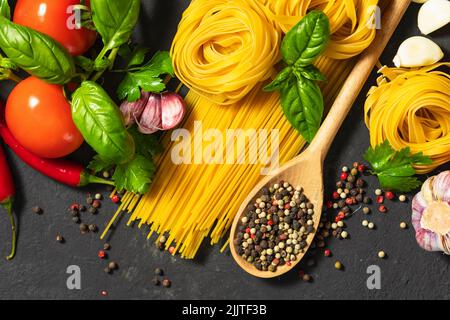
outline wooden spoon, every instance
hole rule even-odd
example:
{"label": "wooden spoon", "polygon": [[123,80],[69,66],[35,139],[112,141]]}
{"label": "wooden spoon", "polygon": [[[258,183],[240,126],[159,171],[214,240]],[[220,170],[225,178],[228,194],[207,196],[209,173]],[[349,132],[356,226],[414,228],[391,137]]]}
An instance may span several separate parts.
{"label": "wooden spoon", "polygon": [[307,198],[313,203],[315,212],[313,217],[315,230],[319,227],[323,204],[323,163],[327,153],[340,127],[347,115],[388,42],[394,32],[411,0],[397,0],[392,2],[384,11],[382,21],[382,28],[378,31],[375,39],[371,46],[363,53],[345,83],[329,112],[327,117],[310,146],[301,154],[267,176],[260,181],[249,194],[241,206],[233,222],[230,235],[230,247],[233,257],[241,268],[252,275],[262,278],[270,278],[279,276],[289,271],[302,259],[315,235],[309,234],[307,240],[308,246],[289,266],[285,265],[277,268],[276,272],[261,271],[238,255],[234,242],[238,226],[242,217],[246,213],[246,209],[249,203],[253,203],[260,194],[262,188],[277,183],[282,180],[288,182],[295,187],[297,185],[302,187]]}

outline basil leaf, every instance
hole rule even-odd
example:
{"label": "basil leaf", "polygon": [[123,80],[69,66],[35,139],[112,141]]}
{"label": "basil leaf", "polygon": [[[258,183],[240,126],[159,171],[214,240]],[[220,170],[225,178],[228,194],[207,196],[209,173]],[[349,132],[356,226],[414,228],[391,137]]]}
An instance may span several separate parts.
{"label": "basil leaf", "polygon": [[295,73],[297,74],[304,77],[305,78],[314,81],[325,81],[327,80],[325,76],[321,73],[319,69],[317,69],[314,65],[310,65],[302,68],[297,72]]}
{"label": "basil leaf", "polygon": [[8,20],[11,19],[11,11],[10,7],[8,3],[8,0],[0,0],[0,15],[8,19]]}
{"label": "basil leaf", "polygon": [[156,167],[152,160],[150,160],[145,157],[141,155],[137,155],[133,160],[125,164],[119,165],[116,167],[113,179],[118,190],[126,190],[135,193],[139,194],[143,194],[147,192],[151,183],[153,178],[156,171]]}
{"label": "basil leaf", "polygon": [[86,81],[73,93],[72,100],[72,118],[88,144],[99,154],[100,158],[106,162],[117,164],[123,164],[133,159],[135,152],[135,144],[131,135],[127,132],[122,115],[118,107],[101,86],[94,82]]}
{"label": "basil leaf", "polygon": [[272,82],[262,89],[266,92],[270,92],[274,91],[281,90],[282,87],[286,82],[291,75],[292,73],[292,68],[290,67],[286,67],[286,68],[282,70]]}
{"label": "basil leaf", "polygon": [[322,11],[311,11],[296,25],[288,32],[282,42],[281,51],[284,61],[289,65],[294,65],[301,67],[312,64],[317,57],[319,55],[323,52],[327,45],[330,35],[330,25],[328,17]]}
{"label": "basil leaf", "polygon": [[324,109],[323,97],[320,89],[316,83],[308,79],[302,77],[298,78],[291,76],[288,83],[281,89],[281,102],[282,108],[287,118],[293,127],[300,132],[305,139],[311,143],[319,128],[322,120]]}
{"label": "basil leaf", "polygon": [[105,47],[104,50],[109,50],[120,47],[122,45],[128,42],[131,35],[138,20],[140,11],[140,0],[92,0],[91,3],[92,19],[96,29],[101,36]]}
{"label": "basil leaf", "polygon": [[44,80],[49,83],[56,84],[66,84],[72,79],[75,73],[75,65],[72,58],[65,48],[48,36],[29,28],[13,23],[4,17],[0,15],[0,48],[8,57],[12,62],[32,75]]}

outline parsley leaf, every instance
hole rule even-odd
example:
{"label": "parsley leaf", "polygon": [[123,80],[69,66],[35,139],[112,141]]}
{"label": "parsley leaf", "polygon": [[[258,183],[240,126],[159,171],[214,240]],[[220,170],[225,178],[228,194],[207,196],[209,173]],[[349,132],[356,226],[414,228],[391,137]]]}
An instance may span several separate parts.
{"label": "parsley leaf", "polygon": [[95,173],[99,173],[100,172],[109,170],[113,168],[114,166],[114,164],[103,160],[99,155],[95,155],[87,167],[88,170],[90,170]]}
{"label": "parsley leaf", "polygon": [[123,99],[127,98],[129,102],[133,102],[139,99],[141,95],[141,91],[158,93],[164,90],[166,87],[163,81],[160,77],[161,75],[168,74],[174,77],[174,71],[171,57],[167,51],[157,52],[148,63],[144,64],[143,66],[130,69],[123,80],[118,87],[117,92],[119,98]]}
{"label": "parsley leaf", "polygon": [[425,156],[421,153],[411,154],[410,148],[405,148],[399,151],[394,150],[387,140],[374,148],[369,148],[363,158],[371,164],[374,174],[378,177],[381,187],[387,190],[407,192],[417,188],[423,183],[415,177],[416,172],[413,165],[420,165],[431,164],[432,162],[431,158]]}
{"label": "parsley leaf", "polygon": [[148,191],[151,182],[153,178],[156,171],[156,167],[153,161],[141,155],[137,155],[133,160],[128,163],[122,165],[118,165],[113,176],[117,189],[130,191],[138,194],[142,194]]}
{"label": "parsley leaf", "polygon": [[136,151],[137,153],[146,157],[150,159],[154,156],[160,154],[163,150],[163,148],[155,134],[150,135],[146,135],[139,132],[137,126],[134,126],[128,129],[129,133],[133,136],[136,146]]}

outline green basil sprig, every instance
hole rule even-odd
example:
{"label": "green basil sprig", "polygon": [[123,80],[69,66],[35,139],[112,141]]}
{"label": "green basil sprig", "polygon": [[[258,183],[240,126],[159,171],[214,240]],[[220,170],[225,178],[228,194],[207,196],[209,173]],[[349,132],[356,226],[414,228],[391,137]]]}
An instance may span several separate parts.
{"label": "green basil sprig", "polygon": [[310,143],[319,129],[323,117],[324,109],[324,104],[322,92],[315,81],[322,81],[326,80],[317,68],[312,65],[315,60],[325,49],[330,37],[330,26],[328,18],[322,11],[311,11],[296,25],[288,32],[283,40],[281,48],[282,57],[287,66],[277,76],[271,83],[264,88],[265,91],[280,91],[282,109],[292,126],[301,133],[304,138]]}
{"label": "green basil sprig", "polygon": [[108,51],[127,43],[131,35],[138,20],[140,11],[140,0],[91,0],[92,19],[96,29],[101,36],[104,44],[104,51]]}
{"label": "green basil sprig", "polygon": [[37,31],[14,23],[0,15],[0,48],[14,64],[31,74],[52,84],[66,84],[72,79],[75,73],[75,65],[72,58],[65,48],[50,37]]}
{"label": "green basil sprig", "polygon": [[119,108],[102,87],[95,82],[85,81],[81,85],[72,95],[72,118],[88,144],[97,152],[100,158],[107,162],[114,164],[123,164],[132,160],[135,156],[135,145],[133,137],[129,134],[125,126],[122,115]]}
{"label": "green basil sprig", "polygon": [[11,12],[10,7],[8,3],[8,0],[0,0],[0,15],[8,19],[11,19]]}

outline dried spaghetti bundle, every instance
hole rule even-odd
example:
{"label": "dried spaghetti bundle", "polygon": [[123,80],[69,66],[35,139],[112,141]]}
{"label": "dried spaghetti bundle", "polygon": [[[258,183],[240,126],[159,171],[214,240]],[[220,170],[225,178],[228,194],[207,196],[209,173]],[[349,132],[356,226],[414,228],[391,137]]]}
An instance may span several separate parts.
{"label": "dried spaghetti bundle", "polygon": [[433,160],[432,165],[422,165],[415,168],[418,173],[427,173],[450,160],[450,77],[448,73],[436,70],[440,66],[450,66],[450,63],[443,63],[416,69],[404,69],[383,67],[379,71],[382,75],[378,80],[378,86],[370,88],[365,105],[365,122],[370,131],[371,146],[375,146],[386,140],[397,150],[409,147],[413,153],[422,152]]}
{"label": "dried spaghetti bundle", "polygon": [[[353,59],[343,61],[329,58],[348,58],[358,54],[370,43],[376,30],[371,29],[363,30],[370,16],[365,14],[376,1],[356,0],[351,1],[334,0],[293,1],[289,0],[194,0],[184,14],[171,50],[177,77],[191,90],[186,98],[189,108],[183,127],[192,137],[199,131],[198,122],[204,131],[213,128],[212,135],[225,136],[230,128],[244,131],[265,130],[278,132],[279,160],[281,164],[291,159],[301,151],[307,142],[290,126],[280,107],[278,93],[263,93],[261,89],[276,73],[275,66],[279,59],[279,53],[283,32],[300,20],[309,9],[320,9],[326,11],[332,23],[333,33],[343,42],[336,42],[332,51],[318,59],[315,64],[328,79],[322,86],[326,106],[330,107],[354,65]],[[150,229],[149,237],[154,233],[167,237],[166,248],[174,246],[173,254],[179,252],[183,258],[194,258],[205,237],[210,237],[212,245],[218,242],[228,231],[238,207],[261,176],[261,169],[267,166],[262,163],[252,163],[249,159],[252,150],[260,150],[262,143],[256,139],[248,139],[245,145],[245,154],[239,154],[233,163],[205,163],[199,155],[212,141],[185,141],[191,164],[177,164],[172,160],[173,151],[180,148],[180,144],[167,135],[164,139],[165,151],[158,161],[158,172],[149,192],[141,197],[127,194],[127,203],[120,208],[132,212],[129,222],[139,221],[140,226],[148,225]],[[268,151],[278,146],[268,138]]]}

